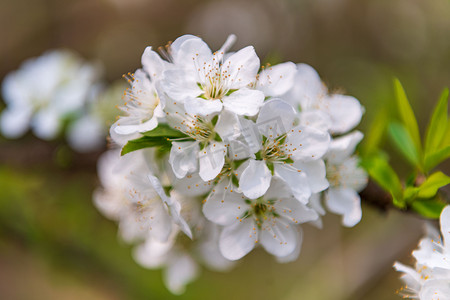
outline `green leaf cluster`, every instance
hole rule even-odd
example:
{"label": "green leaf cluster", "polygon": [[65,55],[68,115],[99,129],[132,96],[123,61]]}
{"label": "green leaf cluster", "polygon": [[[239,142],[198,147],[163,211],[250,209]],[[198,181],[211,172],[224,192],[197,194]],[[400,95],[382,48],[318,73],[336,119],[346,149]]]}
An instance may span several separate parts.
{"label": "green leaf cluster", "polygon": [[146,148],[155,147],[161,152],[166,152],[170,151],[172,145],[171,140],[178,139],[182,138],[185,141],[194,140],[184,133],[173,128],[166,124],[162,123],[152,130],[142,133],[142,137],[128,141],[128,143],[122,148],[121,155],[124,155],[131,152],[142,149]]}
{"label": "green leaf cluster", "polygon": [[[447,203],[438,192],[441,187],[450,184],[450,177],[439,171],[431,173],[434,168],[450,157],[450,121],[448,117],[448,100],[449,92],[446,88],[442,93],[430,119],[424,139],[421,138],[418,124],[412,108],[404,90],[399,80],[395,79],[394,84],[396,110],[399,118],[389,119],[383,110],[375,119],[375,123],[369,131],[369,138],[370,147],[366,145],[366,154],[362,161],[362,165],[367,171],[372,179],[391,195],[395,206],[402,209],[411,209],[428,218],[439,218],[440,213]],[[378,146],[383,135],[386,131],[394,146],[401,156],[412,168],[412,172],[408,179],[403,182],[388,161],[388,156],[379,150]]]}

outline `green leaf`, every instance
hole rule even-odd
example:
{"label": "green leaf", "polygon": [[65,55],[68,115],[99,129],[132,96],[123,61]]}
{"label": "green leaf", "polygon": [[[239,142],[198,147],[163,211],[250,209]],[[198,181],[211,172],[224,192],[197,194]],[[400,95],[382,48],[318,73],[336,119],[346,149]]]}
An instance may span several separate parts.
{"label": "green leaf", "polygon": [[128,141],[128,142],[122,149],[121,154],[122,156],[128,153],[145,148],[154,147],[159,147],[159,151],[169,151],[171,147],[171,143],[167,138],[163,137],[153,137],[143,136],[143,137],[136,139]]}
{"label": "green leaf", "polygon": [[432,169],[439,164],[449,158],[450,158],[450,146],[445,147],[433,153],[425,155],[424,166],[425,170],[427,170],[427,171]]}
{"label": "green leaf", "polygon": [[412,203],[411,208],[418,213],[423,216],[429,218],[435,219],[439,219],[441,213],[444,208],[444,207],[448,204],[438,198],[432,198],[434,199],[422,200],[417,200]]}
{"label": "green leaf", "polygon": [[440,99],[434,110],[427,130],[425,144],[425,153],[432,153],[438,150],[445,135],[447,127],[448,117],[447,113],[448,109],[448,102],[449,90],[445,88],[440,97]]}
{"label": "green leaf", "polygon": [[406,202],[412,202],[417,196],[419,191],[419,187],[409,186],[404,190],[404,198]]}
{"label": "green leaf", "polygon": [[418,151],[416,148],[408,130],[401,123],[394,122],[389,125],[389,135],[397,148],[404,157],[415,167],[422,169],[421,163],[419,158]]}
{"label": "green leaf", "polygon": [[397,107],[402,121],[405,126],[409,132],[414,143],[415,147],[418,151],[419,155],[422,153],[422,149],[419,131],[418,125],[412,109],[406,95],[404,90],[399,80],[395,78],[394,82],[394,86],[395,90]]}
{"label": "green leaf", "polygon": [[171,138],[169,139],[188,137],[186,134],[169,126],[168,124],[160,123],[155,129],[142,133],[144,136],[151,137],[158,137]]}
{"label": "green leaf", "polygon": [[450,183],[450,177],[439,171],[435,173],[434,173],[428,177],[424,183],[419,186],[419,191],[417,195],[418,197],[423,198],[431,198],[435,196],[439,188],[440,188]]}
{"label": "green leaf", "polygon": [[363,166],[366,170],[372,179],[379,184],[382,188],[390,193],[393,198],[393,203],[398,207],[403,208],[405,207],[405,203],[403,199],[403,193],[402,186],[400,182],[399,178],[394,170],[393,170],[384,156],[378,154],[365,158],[361,162],[361,166]]}
{"label": "green leaf", "polygon": [[446,128],[446,131],[443,138],[440,146],[441,148],[445,147],[450,146],[450,120],[448,120]]}

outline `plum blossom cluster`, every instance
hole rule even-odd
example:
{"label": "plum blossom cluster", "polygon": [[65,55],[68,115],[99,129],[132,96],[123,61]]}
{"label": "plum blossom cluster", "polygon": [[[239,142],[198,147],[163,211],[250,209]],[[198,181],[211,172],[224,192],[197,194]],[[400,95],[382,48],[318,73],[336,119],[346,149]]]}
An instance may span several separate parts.
{"label": "plum blossom cluster", "polygon": [[361,207],[358,192],[366,186],[367,174],[359,167],[355,149],[364,135],[354,129],[361,120],[363,109],[358,100],[350,96],[329,93],[316,71],[308,65],[289,62],[263,67],[253,47],[249,46],[235,52],[229,51],[236,37],[231,35],[220,49],[213,52],[201,38],[185,34],[157,52],[147,46],[142,57],[142,68],[127,76],[131,85],[124,93],[125,103],[120,109],[124,112],[111,127],[110,134],[118,149],[107,152],[99,162],[99,175],[103,186],[94,195],[95,204],[106,216],[118,222],[120,235],[125,241],[137,243],[134,256],[139,264],[149,268],[163,267],[166,286],[174,293],[183,293],[186,285],[198,275],[199,264],[218,270],[225,270],[257,247],[261,247],[281,262],[293,261],[298,257],[303,239],[301,225],[307,222],[319,227],[326,209],[342,216],[343,226],[353,226],[361,220]]}
{"label": "plum blossom cluster", "polygon": [[415,268],[408,267],[398,262],[394,263],[394,268],[398,271],[403,273],[402,278],[406,286],[399,291],[406,298],[426,300],[450,300],[450,206],[447,206],[442,212],[440,216],[440,222],[441,236],[435,228],[430,225],[426,227],[427,235],[419,242],[419,248],[411,253],[416,260]]}
{"label": "plum blossom cluster", "polygon": [[105,138],[108,132],[107,121],[109,116],[106,116],[102,107],[106,102],[111,106],[110,97],[117,88],[113,85],[108,89],[101,81],[101,68],[99,64],[90,63],[85,61],[71,50],[53,50],[45,53],[39,57],[26,60],[19,69],[8,74],[2,84],[2,97],[6,105],[0,116],[0,133],[7,138],[18,138],[23,136],[30,128],[37,137],[46,140],[52,140],[63,134],[66,134],[69,145],[76,150],[81,152],[94,150],[104,146]]}

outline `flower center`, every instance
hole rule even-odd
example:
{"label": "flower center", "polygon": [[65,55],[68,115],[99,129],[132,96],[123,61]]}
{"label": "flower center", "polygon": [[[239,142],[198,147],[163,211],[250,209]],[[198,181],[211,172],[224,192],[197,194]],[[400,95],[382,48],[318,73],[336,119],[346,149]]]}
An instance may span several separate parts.
{"label": "flower center", "polygon": [[286,136],[285,134],[275,139],[268,139],[263,136],[262,145],[262,149],[260,153],[261,159],[265,160],[269,162],[280,161],[290,161],[291,154],[288,152],[292,152],[288,148],[287,142],[285,144]]}
{"label": "flower center", "polygon": [[329,182],[330,186],[339,186],[341,181],[341,177],[340,170],[339,166],[334,165],[330,164],[327,164],[326,167],[326,177]]}
{"label": "flower center", "polygon": [[194,139],[201,142],[206,143],[212,140],[216,135],[215,131],[214,130],[214,125],[210,122],[203,120],[205,119],[199,118],[195,118],[197,119],[193,119],[189,122],[186,121],[188,120],[182,120],[181,124],[186,126],[186,130],[185,133]]}
{"label": "flower center", "polygon": [[278,215],[275,211],[275,207],[273,205],[276,200],[266,200],[261,197],[255,200],[247,200],[250,205],[250,209],[246,213],[247,216],[253,216],[258,227],[261,228],[264,222],[268,220],[275,220]]}
{"label": "flower center", "polygon": [[[222,63],[218,53],[214,53],[214,55],[211,62],[208,65],[205,61],[202,66],[198,66],[199,77],[203,79],[203,82],[197,83],[200,88],[204,93],[199,97],[209,100],[219,100],[226,96],[233,91],[229,89],[231,79],[229,73],[230,64],[224,65]],[[220,57],[222,57],[224,53],[220,53]]]}

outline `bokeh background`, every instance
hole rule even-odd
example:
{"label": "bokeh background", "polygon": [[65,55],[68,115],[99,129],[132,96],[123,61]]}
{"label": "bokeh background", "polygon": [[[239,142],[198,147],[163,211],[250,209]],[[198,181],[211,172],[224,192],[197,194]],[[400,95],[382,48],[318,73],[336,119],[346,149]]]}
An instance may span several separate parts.
{"label": "bokeh background", "polygon": [[[12,141],[0,137],[0,299],[306,299],[402,299],[394,293],[402,284],[391,267],[395,259],[409,264],[413,262],[410,253],[422,235],[424,220],[409,214],[393,211],[385,213],[363,204],[363,221],[351,230],[341,227],[339,218],[331,215],[325,218],[324,231],[306,225],[302,254],[294,264],[279,264],[261,250],[253,252],[229,273],[203,272],[199,280],[189,285],[186,293],[178,297],[171,295],[162,284],[161,271],[143,269],[132,260],[131,247],[117,240],[117,226],[100,215],[92,204],[91,193],[99,184],[96,174],[96,161],[101,152],[80,154],[71,151],[62,140],[43,142],[29,134],[20,140]],[[367,110],[359,129],[367,129],[380,107],[393,107],[392,77],[397,77],[402,81],[423,128],[442,88],[450,85],[450,0],[438,0],[156,0],[0,0],[0,80],[27,58],[37,56],[51,48],[72,48],[88,60],[102,62],[107,81],[114,82],[123,74],[139,67],[141,54],[147,45],[160,46],[185,33],[199,35],[214,49],[218,49],[230,32],[239,36],[234,49],[253,44],[262,61],[274,63],[284,61],[305,62],[316,68],[331,90],[348,93],[358,98]],[[393,159],[395,168],[403,172],[404,161]]]}

